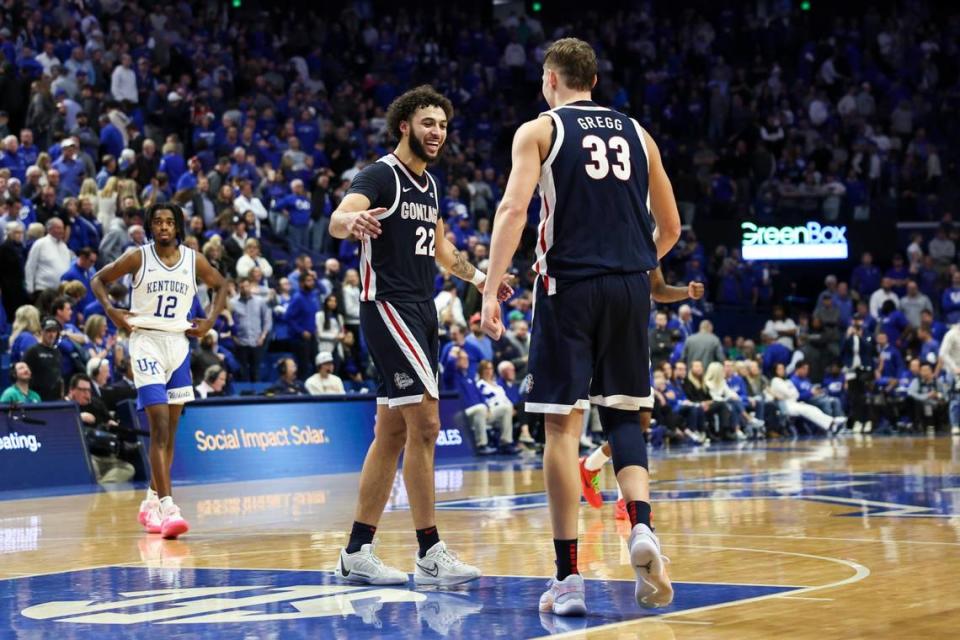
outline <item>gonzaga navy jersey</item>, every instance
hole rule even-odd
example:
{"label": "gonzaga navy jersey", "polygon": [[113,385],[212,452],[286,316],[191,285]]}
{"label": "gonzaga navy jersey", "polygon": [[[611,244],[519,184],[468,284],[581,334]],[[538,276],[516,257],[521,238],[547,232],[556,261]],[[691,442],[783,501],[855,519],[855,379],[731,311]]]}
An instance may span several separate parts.
{"label": "gonzaga navy jersey", "polygon": [[542,164],[540,182],[541,210],[536,249],[537,260],[533,267],[540,276],[546,294],[551,295],[568,283],[608,274],[647,272],[657,267],[657,255],[650,212],[648,159],[641,127],[634,119],[590,101],[577,101],[546,112],[553,122],[554,134],[549,155]]}
{"label": "gonzaga navy jersey", "polygon": [[180,258],[174,266],[170,267],[163,263],[156,252],[154,242],[140,247],[142,268],[133,276],[131,310],[134,315],[128,320],[131,326],[162,331],[182,333],[193,326],[188,316],[197,292],[195,262],[196,254],[192,249],[181,244],[179,248]]}
{"label": "gonzaga navy jersey", "polygon": [[377,217],[381,225],[381,235],[374,239],[367,238],[362,242],[360,258],[361,301],[421,302],[432,299],[434,294],[436,229],[439,209],[438,189],[434,180],[426,171],[423,176],[415,176],[394,154],[389,154],[361,171],[355,178],[347,193],[360,193],[369,199],[371,208],[383,207],[388,209]]}

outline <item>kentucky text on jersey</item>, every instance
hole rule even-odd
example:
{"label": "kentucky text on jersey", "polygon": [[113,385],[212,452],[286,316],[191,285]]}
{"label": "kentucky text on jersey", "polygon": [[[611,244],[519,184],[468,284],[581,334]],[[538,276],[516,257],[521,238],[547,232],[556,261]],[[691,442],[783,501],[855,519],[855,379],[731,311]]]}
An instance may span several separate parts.
{"label": "kentucky text on jersey", "polygon": [[649,200],[649,166],[643,130],[637,121],[623,114],[587,101],[579,101],[558,107],[543,114],[552,120],[554,135],[549,154],[542,164],[540,180],[541,210],[536,247],[537,260],[533,266],[545,290],[550,296],[569,283],[603,275],[647,272],[658,265]]}
{"label": "kentucky text on jersey", "polygon": [[157,293],[172,293],[185,295],[191,292],[192,288],[189,284],[181,281],[163,280],[159,280],[146,283],[146,293],[150,294]]}

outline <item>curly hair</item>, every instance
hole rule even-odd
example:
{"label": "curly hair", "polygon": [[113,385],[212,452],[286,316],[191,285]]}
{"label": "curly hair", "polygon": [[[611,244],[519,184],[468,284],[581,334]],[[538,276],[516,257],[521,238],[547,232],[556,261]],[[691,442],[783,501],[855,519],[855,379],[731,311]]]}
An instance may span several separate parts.
{"label": "curly hair", "polygon": [[431,85],[421,85],[402,94],[391,103],[386,113],[387,130],[398,142],[401,138],[400,123],[409,120],[418,109],[428,107],[440,107],[444,112],[449,122],[453,116],[453,106],[451,101],[438,92]]}
{"label": "curly hair", "polygon": [[168,211],[172,213],[174,218],[175,238],[182,243],[185,233],[185,223],[183,211],[180,206],[171,202],[163,202],[151,205],[146,211],[145,224],[145,229],[148,236],[152,238],[152,225],[153,219],[159,211]]}

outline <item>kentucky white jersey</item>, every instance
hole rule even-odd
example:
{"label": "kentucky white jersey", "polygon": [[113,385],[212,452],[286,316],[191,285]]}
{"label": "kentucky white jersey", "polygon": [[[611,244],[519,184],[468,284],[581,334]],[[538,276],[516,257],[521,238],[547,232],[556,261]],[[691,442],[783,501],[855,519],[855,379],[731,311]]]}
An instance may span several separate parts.
{"label": "kentucky white jersey", "polygon": [[181,333],[192,327],[188,316],[197,292],[195,263],[196,255],[192,249],[181,244],[179,248],[180,258],[172,268],[163,263],[156,253],[154,242],[140,247],[142,264],[140,269],[133,279],[131,311],[135,315],[127,321],[135,327],[171,332]]}

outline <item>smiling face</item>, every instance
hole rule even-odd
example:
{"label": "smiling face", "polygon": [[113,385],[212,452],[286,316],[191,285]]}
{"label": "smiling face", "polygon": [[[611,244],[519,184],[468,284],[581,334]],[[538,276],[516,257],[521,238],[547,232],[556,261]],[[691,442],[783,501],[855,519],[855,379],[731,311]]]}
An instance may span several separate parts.
{"label": "smiling face", "polygon": [[429,164],[435,163],[439,158],[447,137],[447,117],[443,109],[438,106],[429,106],[418,109],[409,120],[400,124],[400,128],[403,138],[407,141],[412,152],[421,160]]}

